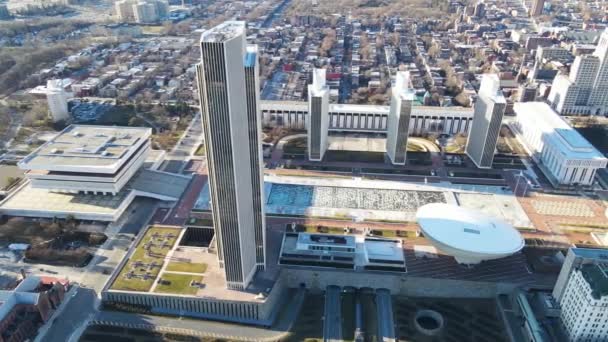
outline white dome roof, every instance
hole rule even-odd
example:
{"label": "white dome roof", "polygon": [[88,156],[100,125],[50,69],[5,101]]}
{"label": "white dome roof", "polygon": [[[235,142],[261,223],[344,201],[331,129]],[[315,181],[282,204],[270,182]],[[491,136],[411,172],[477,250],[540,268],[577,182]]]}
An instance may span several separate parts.
{"label": "white dome roof", "polygon": [[417,221],[423,233],[436,247],[444,252],[454,256],[459,262],[472,264],[487,260],[505,257],[520,251],[524,246],[524,240],[518,231],[505,221],[489,216],[483,213],[454,205],[440,203],[426,204],[419,208],[416,215]]}

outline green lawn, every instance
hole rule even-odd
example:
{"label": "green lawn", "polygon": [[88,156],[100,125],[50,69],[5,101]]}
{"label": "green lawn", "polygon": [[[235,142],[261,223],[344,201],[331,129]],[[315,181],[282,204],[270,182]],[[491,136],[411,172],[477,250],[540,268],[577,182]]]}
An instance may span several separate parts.
{"label": "green lawn", "polygon": [[307,150],[307,138],[305,137],[301,137],[299,138],[294,138],[290,140],[283,145],[283,149],[284,153],[293,154],[305,154]]}
{"label": "green lawn", "polygon": [[205,273],[208,264],[202,263],[197,263],[179,262],[175,262],[170,262],[167,266],[165,270],[168,271],[178,272],[201,273]]}
{"label": "green lawn", "polygon": [[[171,228],[150,227],[142,239],[114,282],[111,288],[115,290],[137,291],[148,292],[160,270],[160,266],[149,269],[145,268],[135,268],[134,266],[138,261],[142,263],[148,264],[153,262],[162,266],[166,255],[171,249],[176,242],[180,230]],[[146,253],[144,247],[149,241],[153,241],[156,245],[162,243],[164,234],[173,233],[174,237],[166,239],[167,245],[164,249],[159,246],[150,248],[150,254]],[[150,278],[145,280],[141,278],[134,277],[129,280],[126,276],[131,270],[136,274],[142,274],[149,273]],[[158,235],[156,239],[153,236],[156,232]]]}
{"label": "green lawn", "polygon": [[167,293],[181,294],[186,295],[194,295],[198,291],[197,287],[189,286],[192,281],[202,282],[203,278],[202,276],[197,276],[180,274],[168,273],[164,272],[160,278],[163,280],[171,282],[167,285],[159,283],[156,287],[154,292]]}
{"label": "green lawn", "polygon": [[197,148],[194,154],[196,156],[204,156],[205,154],[205,146],[204,144],[200,144]]}

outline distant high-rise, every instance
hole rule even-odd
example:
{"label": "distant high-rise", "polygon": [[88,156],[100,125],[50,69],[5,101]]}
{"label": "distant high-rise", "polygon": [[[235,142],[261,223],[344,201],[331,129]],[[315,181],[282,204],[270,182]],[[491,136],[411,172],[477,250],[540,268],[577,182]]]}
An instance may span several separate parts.
{"label": "distant high-rise", "polygon": [[116,14],[119,20],[122,21],[131,21],[135,19],[133,11],[133,1],[131,0],[121,0],[115,2],[115,8]]}
{"label": "distant high-rise", "polygon": [[135,21],[139,23],[150,23],[154,22],[158,20],[158,15],[156,6],[154,3],[142,1],[140,1],[132,5]]}
{"label": "distant high-rise", "polygon": [[393,164],[405,165],[406,160],[408,133],[413,102],[416,95],[409,86],[410,80],[409,72],[397,72],[395,84],[392,88],[392,92],[389,112],[387,126],[387,134],[386,147],[388,156]]}
{"label": "distant high-rise", "polygon": [[504,113],[506,108],[506,101],[500,89],[500,80],[496,74],[484,74],[481,83],[477,99],[474,105],[474,115],[472,125],[468,135],[468,139],[465,152],[475,164],[478,168],[491,168],[494,154]]}
{"label": "distant high-rise", "polygon": [[262,182],[261,151],[259,145],[259,138],[261,121],[258,100],[257,59],[255,47],[247,49],[245,39],[246,27],[243,21],[228,21],[203,33],[201,39],[201,62],[197,67],[197,75],[201,106],[202,120],[208,163],[211,205],[220,266],[224,269],[228,288],[241,289],[246,288],[255,275],[256,269],[264,266],[263,251],[264,229]]}
{"label": "distant high-rise", "polygon": [[532,0],[532,2],[530,12],[530,16],[536,17],[542,14],[545,1],[546,0]]}
{"label": "distant high-rise", "polygon": [[473,15],[478,18],[482,18],[485,17],[485,4],[483,1],[479,1],[475,6],[474,8]]}
{"label": "distant high-rise", "polygon": [[518,102],[528,102],[535,101],[538,88],[536,84],[524,84],[526,85],[521,85],[519,86],[518,95]]}
{"label": "distant high-rise", "polygon": [[55,79],[53,80],[48,80],[47,83],[46,93],[48,106],[53,120],[55,122],[69,120],[68,100],[72,95],[64,90],[64,85],[61,79]]}
{"label": "distant high-rise", "polygon": [[130,22],[135,21],[139,23],[150,23],[155,22],[167,15],[169,6],[167,0],[121,0],[115,2],[115,8],[117,16],[120,21]]}
{"label": "distant high-rise", "polygon": [[309,118],[306,124],[307,128],[308,146],[309,160],[316,161],[321,161],[327,149],[328,141],[329,117],[329,88],[326,84],[326,69],[313,69],[313,83],[308,86],[308,96]]}
{"label": "distant high-rise", "polygon": [[563,115],[604,115],[608,114],[608,96],[605,95],[608,91],[608,29],[602,33],[598,44],[592,55],[578,55],[571,67],[569,75],[557,75],[554,80],[548,100],[554,110]]}

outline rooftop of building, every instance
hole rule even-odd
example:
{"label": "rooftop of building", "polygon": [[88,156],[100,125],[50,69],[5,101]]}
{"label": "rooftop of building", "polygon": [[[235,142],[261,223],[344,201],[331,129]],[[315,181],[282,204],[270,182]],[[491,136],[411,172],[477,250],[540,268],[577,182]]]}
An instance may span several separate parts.
{"label": "rooftop of building", "polygon": [[535,122],[537,127],[553,141],[560,151],[569,158],[575,159],[579,158],[594,159],[606,159],[603,155],[577,131],[573,128],[547,104],[542,102],[524,102],[526,103],[517,102],[514,106],[515,113],[519,116],[524,115]]}
{"label": "rooftop of building", "polygon": [[[329,112],[348,113],[361,113],[387,115],[390,107],[381,105],[353,104],[335,104],[329,103]],[[412,110],[412,115],[419,113],[423,114],[446,115],[473,115],[473,107],[449,106],[450,107],[429,106],[414,106]],[[261,101],[261,106],[262,110],[278,110],[307,111],[307,102],[303,101]]]}
{"label": "rooftop of building", "polygon": [[88,219],[104,221],[114,221],[124,212],[135,196],[142,196],[167,201],[175,201],[179,199],[189,184],[192,177],[154,170],[164,155],[163,151],[159,153],[151,153],[146,160],[144,168],[138,171],[121,191],[114,195],[87,194],[81,193],[61,192],[32,187],[30,182],[26,182],[0,202],[0,213],[17,216],[40,217],[48,217],[72,215],[79,219]]}
{"label": "rooftop of building", "polygon": [[182,243],[186,230],[180,227],[168,226],[151,226],[146,229],[141,238],[131,249],[126,257],[126,261],[116,273],[106,290],[113,291],[140,292],[158,294],[220,299],[238,301],[262,302],[266,299],[258,294],[266,291],[273,286],[272,275],[264,273],[258,274],[246,290],[239,291],[228,289],[223,269],[219,267],[217,256],[211,247],[193,247]]}
{"label": "rooftop of building", "polygon": [[151,134],[151,128],[81,125],[70,125],[52,139],[41,146],[25,158],[18,164],[21,169],[30,170],[77,172],[115,173],[131,154],[138,148],[147,141]]}
{"label": "rooftop of building", "polygon": [[405,261],[403,245],[400,240],[396,239],[367,237],[362,235],[342,235],[314,233],[294,232],[287,231],[284,236],[280,255],[282,264],[287,265],[331,267],[365,269],[372,265],[387,264],[401,271],[405,270]]}
{"label": "rooftop of building", "polygon": [[591,259],[608,262],[608,249],[581,248],[571,248],[570,250],[575,256],[580,257],[587,259]]}
{"label": "rooftop of building", "polygon": [[201,42],[213,42],[217,43],[226,41],[231,39],[240,35],[243,36],[245,35],[246,25],[244,21],[225,21],[225,22],[210,29],[204,32],[201,36]]}
{"label": "rooftop of building", "polygon": [[42,213],[47,213],[59,215],[71,214],[77,216],[81,214],[88,214],[106,216],[113,216],[121,206],[128,195],[130,191],[125,189],[115,195],[78,194],[70,193],[55,192],[45,189],[33,188],[29,183],[27,183],[0,203],[0,212],[5,212],[8,216],[11,212],[20,211],[23,216],[25,212],[38,213],[43,217]]}
{"label": "rooftop of building", "polygon": [[585,264],[581,266],[580,270],[584,279],[588,283],[591,288],[592,292],[591,293],[594,298],[598,300],[604,296],[608,296],[608,263],[594,263],[590,264]]}

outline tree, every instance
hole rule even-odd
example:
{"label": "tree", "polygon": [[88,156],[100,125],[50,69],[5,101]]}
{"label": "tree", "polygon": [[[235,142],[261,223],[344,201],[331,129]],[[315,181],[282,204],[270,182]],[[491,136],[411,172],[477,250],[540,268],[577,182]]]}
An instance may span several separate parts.
{"label": "tree", "polygon": [[470,97],[464,92],[460,92],[454,99],[454,101],[461,106],[465,107],[469,107],[471,103],[470,102]]}

